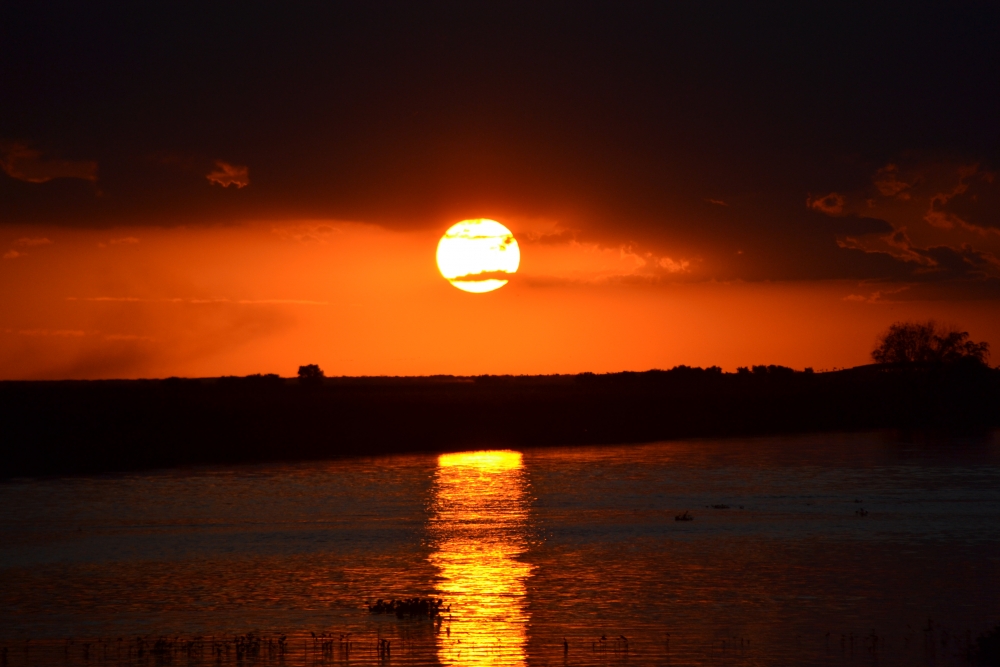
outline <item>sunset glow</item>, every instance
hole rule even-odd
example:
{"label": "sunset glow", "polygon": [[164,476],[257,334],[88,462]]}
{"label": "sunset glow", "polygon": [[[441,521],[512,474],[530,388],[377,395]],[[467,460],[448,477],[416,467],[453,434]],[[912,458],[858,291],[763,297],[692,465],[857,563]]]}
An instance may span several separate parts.
{"label": "sunset glow", "polygon": [[[902,29],[894,16],[872,17],[863,36],[846,13],[811,6],[794,15],[744,5],[721,14],[696,3],[679,11],[607,4],[572,14],[572,27],[552,32],[569,15],[554,5],[522,17],[513,9],[385,13],[363,4],[342,16],[332,7],[297,14],[276,8],[235,25],[221,8],[193,19],[171,6],[143,8],[149,30],[172,30],[162,44],[119,29],[115,12],[94,9],[65,24],[79,42],[61,40],[44,11],[30,4],[14,6],[0,28],[11,51],[0,63],[0,259],[0,380],[153,378],[274,373],[290,378],[301,364],[319,364],[327,375],[535,374],[640,371],[678,365],[736,367],[767,363],[820,370],[867,364],[878,334],[898,320],[933,320],[1000,347],[1000,166],[991,155],[998,107],[992,74],[994,35],[969,35],[995,23],[984,7],[926,20],[927,33]],[[890,87],[873,60],[909,52],[912,60]],[[922,90],[942,72],[964,73],[930,102]],[[492,47],[469,52],[463,36],[488,34]],[[283,30],[287,41],[261,43],[263,25]],[[691,58],[693,43],[716,56]],[[836,44],[845,52],[833,59],[826,47]],[[955,44],[937,53],[927,43]]]}
{"label": "sunset glow", "polygon": [[[0,262],[0,274],[14,289],[0,291],[0,366],[6,379],[201,377],[274,373],[289,377],[302,363],[318,363],[328,375],[398,375],[610,372],[690,365],[718,365],[730,373],[743,364],[772,363],[819,370],[867,363],[878,333],[894,320],[934,317],[938,322],[962,324],[976,340],[1000,340],[1000,323],[985,300],[918,300],[880,285],[847,280],[763,282],[657,281],[648,277],[651,259],[585,241],[550,242],[545,226],[524,221],[512,226],[525,252],[516,280],[480,299],[445,284],[431,257],[440,236],[437,230],[394,231],[377,226],[329,220],[168,229],[129,227],[97,230],[18,226],[7,229],[8,243],[20,256]],[[455,333],[475,330],[475,346]],[[484,354],[484,350],[512,350],[517,354]]]}
{"label": "sunset glow", "polygon": [[0,635],[0,667],[138,667],[155,664],[507,667],[647,665],[992,664],[999,645],[1000,457],[1000,101],[1000,3],[816,3],[586,2],[62,3],[0,2]]}

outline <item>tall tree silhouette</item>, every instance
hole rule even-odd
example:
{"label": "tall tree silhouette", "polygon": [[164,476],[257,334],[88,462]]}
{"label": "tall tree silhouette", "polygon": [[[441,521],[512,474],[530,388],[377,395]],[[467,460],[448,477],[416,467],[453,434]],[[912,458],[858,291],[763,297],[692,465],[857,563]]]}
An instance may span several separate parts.
{"label": "tall tree silhouette", "polygon": [[875,363],[955,362],[961,360],[972,360],[985,365],[989,357],[989,345],[986,341],[977,343],[970,340],[968,332],[961,332],[940,327],[932,320],[925,323],[911,322],[897,322],[891,325],[888,330],[879,336],[878,343],[871,355]]}

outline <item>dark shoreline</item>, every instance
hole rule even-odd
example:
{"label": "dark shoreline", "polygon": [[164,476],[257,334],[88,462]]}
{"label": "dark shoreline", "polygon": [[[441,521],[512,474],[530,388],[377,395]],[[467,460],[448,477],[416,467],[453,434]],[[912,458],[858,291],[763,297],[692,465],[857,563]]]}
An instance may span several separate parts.
{"label": "dark shoreline", "polygon": [[940,430],[965,433],[984,432],[1000,426],[1000,371],[976,364],[868,366],[827,373],[796,372],[775,366],[737,374],[681,367],[672,370],[601,375],[380,378],[328,378],[314,384],[274,377],[105,381],[0,382],[0,478],[60,474],[86,474],[181,466],[326,459],[351,456],[494,447],[612,444],[684,438],[884,429]]}

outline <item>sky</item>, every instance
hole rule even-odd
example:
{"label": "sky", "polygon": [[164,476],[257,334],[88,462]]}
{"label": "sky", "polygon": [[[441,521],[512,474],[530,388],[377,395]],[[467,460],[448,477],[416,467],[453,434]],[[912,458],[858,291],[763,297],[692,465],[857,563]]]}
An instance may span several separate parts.
{"label": "sky", "polygon": [[[994,3],[804,3],[801,7],[740,3],[267,3],[5,3],[0,11],[0,379],[118,378],[295,373],[300,364],[318,363],[328,375],[497,374],[603,372],[697,365],[779,364],[821,370],[865,364],[879,333],[895,321],[933,319],[1000,346],[1000,7]],[[442,278],[433,262],[437,241],[452,224],[467,218],[494,218],[513,230],[522,264],[505,287],[487,294],[462,293]]]}

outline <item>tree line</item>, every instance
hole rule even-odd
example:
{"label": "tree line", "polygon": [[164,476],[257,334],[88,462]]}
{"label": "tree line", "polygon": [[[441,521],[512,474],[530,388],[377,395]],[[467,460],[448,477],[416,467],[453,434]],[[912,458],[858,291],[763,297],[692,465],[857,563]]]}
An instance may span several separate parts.
{"label": "tree line", "polygon": [[880,336],[871,356],[876,363],[885,364],[940,363],[969,362],[987,365],[989,358],[989,344],[985,342],[972,342],[968,333],[940,326],[932,320],[925,322],[895,322]]}

